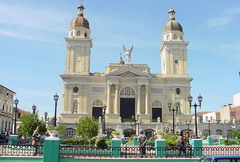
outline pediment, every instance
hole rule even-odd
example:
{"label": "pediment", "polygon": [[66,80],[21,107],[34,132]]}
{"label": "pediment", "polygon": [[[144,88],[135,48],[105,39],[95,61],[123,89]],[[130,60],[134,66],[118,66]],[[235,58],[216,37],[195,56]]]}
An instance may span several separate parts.
{"label": "pediment", "polygon": [[122,68],[121,68],[112,72],[109,73],[108,76],[114,76],[129,77],[150,77],[150,75],[135,68],[131,67],[124,67]]}

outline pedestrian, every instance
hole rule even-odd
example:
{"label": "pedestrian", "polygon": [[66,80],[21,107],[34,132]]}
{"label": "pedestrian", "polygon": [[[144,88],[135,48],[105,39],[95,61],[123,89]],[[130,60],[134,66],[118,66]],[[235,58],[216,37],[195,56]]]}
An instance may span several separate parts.
{"label": "pedestrian", "polygon": [[35,148],[35,152],[34,155],[37,155],[38,144],[40,140],[39,127],[40,126],[37,126],[32,135],[33,141],[32,139],[32,144]]}
{"label": "pedestrian", "polygon": [[180,133],[180,135],[178,139],[178,146],[179,154],[177,155],[181,156],[182,151],[186,156],[186,143],[183,132],[182,130]]}
{"label": "pedestrian", "polygon": [[138,135],[139,148],[140,152],[140,156],[142,159],[144,155],[145,157],[146,151],[146,144],[147,140],[146,135],[144,135],[143,131],[141,131],[139,137]]}

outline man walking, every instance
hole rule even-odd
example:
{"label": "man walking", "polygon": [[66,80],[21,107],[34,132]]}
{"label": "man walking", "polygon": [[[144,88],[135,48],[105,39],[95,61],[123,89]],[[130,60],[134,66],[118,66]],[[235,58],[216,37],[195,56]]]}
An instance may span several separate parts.
{"label": "man walking", "polygon": [[140,153],[140,157],[143,158],[143,157],[146,153],[146,144],[147,140],[146,135],[143,134],[143,131],[141,131],[139,136],[138,137],[139,147]]}

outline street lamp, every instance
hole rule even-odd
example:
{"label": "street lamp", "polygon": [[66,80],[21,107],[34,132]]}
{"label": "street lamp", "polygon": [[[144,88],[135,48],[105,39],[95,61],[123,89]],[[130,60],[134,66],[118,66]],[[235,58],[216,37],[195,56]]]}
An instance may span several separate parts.
{"label": "street lamp", "polygon": [[137,135],[139,135],[140,127],[141,123],[141,119],[142,118],[138,117],[137,122],[138,130]]}
{"label": "street lamp", "polygon": [[208,134],[210,138],[210,120],[208,120],[208,129],[209,133]]}
{"label": "street lamp", "polygon": [[19,102],[20,101],[16,98],[14,101],[15,105],[15,114],[14,112],[15,117],[14,124],[14,134],[16,134],[16,126],[17,112],[17,106]]}
{"label": "street lamp", "polygon": [[134,130],[136,135],[136,130],[137,120],[136,120],[134,115],[132,115],[132,119],[134,122],[134,127],[135,129]]}
{"label": "street lamp", "polygon": [[56,122],[57,108],[57,102],[59,98],[59,97],[56,92],[55,95],[52,97],[54,97],[55,105],[55,110],[54,123],[54,127],[56,127]]}
{"label": "street lamp", "polygon": [[34,116],[37,108],[34,104],[32,107],[33,112]]}
{"label": "street lamp", "polygon": [[177,107],[174,108],[173,106],[171,109],[171,103],[168,103],[169,110],[170,111],[168,112],[173,111],[173,135],[175,132],[175,124],[174,115],[176,110],[176,116],[178,114],[179,104],[180,103],[176,103],[175,106]]}
{"label": "street lamp", "polygon": [[196,137],[198,137],[197,126],[197,112],[196,108],[198,107],[201,108],[201,103],[203,98],[200,94],[198,97],[198,100],[199,104],[197,105],[196,103],[193,105],[192,104],[193,97],[191,96],[188,97],[188,100],[190,104],[190,109],[192,106],[195,108],[195,133]]}
{"label": "street lamp", "polygon": [[103,106],[102,117],[102,134],[105,134],[105,117],[106,109],[106,105]]}
{"label": "street lamp", "polygon": [[46,124],[48,113],[46,112],[44,113],[45,119],[45,124]]}
{"label": "street lamp", "polygon": [[187,120],[186,122],[188,133],[187,132],[188,136],[188,139],[190,135],[190,131],[189,126],[191,125],[191,121],[188,122]]}

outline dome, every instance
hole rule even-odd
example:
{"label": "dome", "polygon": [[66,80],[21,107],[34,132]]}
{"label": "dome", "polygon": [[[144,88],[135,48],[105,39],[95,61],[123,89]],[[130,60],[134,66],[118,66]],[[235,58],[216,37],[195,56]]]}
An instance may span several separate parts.
{"label": "dome", "polygon": [[88,29],[89,29],[89,23],[87,19],[86,19],[82,16],[78,16],[72,20],[70,26],[70,30],[71,30],[77,27],[84,27]]}
{"label": "dome", "polygon": [[164,31],[164,32],[173,31],[178,31],[183,32],[183,28],[182,27],[175,19],[175,11],[174,9],[171,9],[168,11],[169,15],[169,20],[165,26]]}
{"label": "dome", "polygon": [[83,14],[84,6],[82,4],[77,7],[78,11],[78,16],[72,20],[70,26],[70,30],[71,30],[77,27],[84,27],[88,29],[89,29],[89,23],[87,19],[83,17],[85,16]]}
{"label": "dome", "polygon": [[178,22],[174,20],[170,20],[170,22],[169,20],[165,26],[164,31],[164,32],[173,31],[178,31],[183,32],[183,28],[182,27]]}

